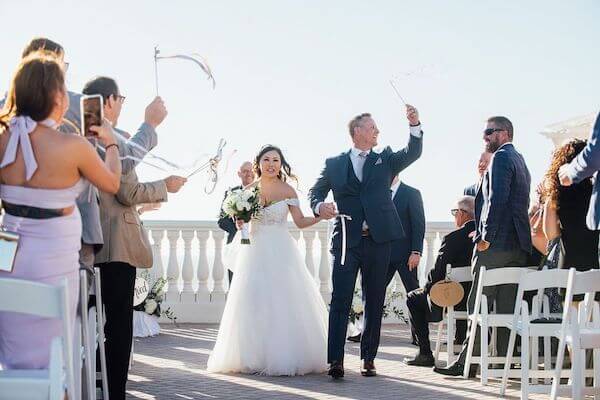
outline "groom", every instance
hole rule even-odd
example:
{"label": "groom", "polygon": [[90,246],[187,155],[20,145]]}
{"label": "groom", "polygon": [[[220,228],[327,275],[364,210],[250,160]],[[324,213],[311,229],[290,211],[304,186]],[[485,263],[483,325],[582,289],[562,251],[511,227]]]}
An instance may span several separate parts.
{"label": "groom", "polygon": [[[346,152],[326,160],[324,169],[309,193],[311,206],[315,214],[327,219],[336,217],[340,214],[350,216],[352,220],[337,218],[332,238],[331,249],[333,260],[333,270],[332,274],[333,288],[329,316],[328,351],[329,374],[335,379],[344,377],[343,358],[348,316],[352,301],[358,270],[361,270],[363,296],[365,301],[365,323],[361,343],[361,375],[366,376],[376,376],[374,361],[379,344],[382,313],[385,298],[387,271],[390,259],[390,242],[404,236],[401,223],[390,195],[390,187],[393,177],[420,157],[422,150],[422,133],[418,112],[414,107],[407,105],[406,111],[410,126],[410,138],[407,147],[395,153],[388,146],[379,154],[371,150],[377,145],[379,131],[370,114],[360,114],[349,122],[349,131],[354,147]],[[346,248],[343,252],[342,223],[346,224]],[[325,199],[331,190],[336,203],[326,203]],[[341,258],[345,252],[345,261]]]}

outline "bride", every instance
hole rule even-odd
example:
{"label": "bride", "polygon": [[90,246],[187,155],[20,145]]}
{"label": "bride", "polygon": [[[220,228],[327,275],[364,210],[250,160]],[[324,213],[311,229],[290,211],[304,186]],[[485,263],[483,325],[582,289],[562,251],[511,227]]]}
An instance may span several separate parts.
{"label": "bride", "polygon": [[301,375],[313,372],[324,372],[327,368],[327,314],[326,307],[315,282],[308,272],[294,240],[287,230],[288,211],[299,229],[315,225],[321,219],[303,216],[295,190],[286,182],[286,178],[295,178],[280,149],[270,144],[262,148],[254,160],[254,169],[259,178],[253,185],[259,186],[263,209],[259,217],[251,221],[250,233],[251,245],[241,245],[237,236],[231,244],[236,247],[228,264],[234,266],[235,274],[229,292],[215,346],[208,360],[208,371],[226,373],[242,372],[269,375]]}

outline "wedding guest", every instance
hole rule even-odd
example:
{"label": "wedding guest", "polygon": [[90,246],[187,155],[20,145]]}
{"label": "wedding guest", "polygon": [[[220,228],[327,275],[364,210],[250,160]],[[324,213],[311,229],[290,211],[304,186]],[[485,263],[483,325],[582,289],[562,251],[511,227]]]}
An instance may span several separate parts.
{"label": "wedding guest", "polygon": [[[150,149],[156,146],[157,140],[156,127],[163,121],[167,114],[164,104],[161,99],[157,97],[146,107],[144,121],[139,128],[135,136],[128,141],[117,136],[118,149],[121,160],[123,174],[126,174],[134,168]],[[84,182],[85,186],[77,200],[77,207],[81,215],[82,223],[82,243],[80,253],[80,266],[92,267],[94,263],[94,255],[101,247],[103,243],[102,232],[100,221],[99,206],[96,200],[98,196],[97,189],[88,182]],[[69,101],[69,107],[59,128],[64,133],[80,134],[80,104],[81,94],[68,91]],[[63,47],[56,42],[44,37],[38,37],[31,40],[25,47],[22,54],[23,59],[32,52],[42,50],[53,53],[68,68],[68,63],[64,61],[65,51]],[[115,107],[121,107],[116,102]]]}
{"label": "wedding guest", "polygon": [[478,161],[478,173],[479,177],[478,181],[472,185],[465,188],[463,192],[464,196],[471,196],[475,197],[480,183],[490,163],[492,158],[492,153],[487,151],[482,152]]}
{"label": "wedding guest", "polygon": [[[13,77],[4,108],[0,113],[0,193],[5,211],[2,223],[6,229],[20,233],[20,241],[12,273],[0,272],[0,278],[24,279],[49,284],[58,284],[67,278],[69,293],[68,303],[72,321],[74,321],[78,296],[79,270],[78,256],[81,236],[81,218],[74,201],[83,188],[85,179],[108,193],[117,193],[121,171],[116,140],[108,122],[92,127],[96,138],[107,150],[104,162],[87,140],[79,136],[65,135],[56,130],[69,106],[62,60],[49,52],[31,52],[22,59]],[[62,321],[4,312],[0,314],[0,369],[38,369],[48,367],[51,340],[62,333]]]}
{"label": "wedding guest", "polygon": [[[105,333],[109,399],[124,399],[133,331],[133,303],[136,268],[152,268],[152,252],[147,234],[142,225],[136,207],[141,204],[167,201],[167,193],[177,193],[187,179],[176,176],[171,176],[162,180],[146,183],[139,183],[135,169],[122,176],[120,190],[115,194],[99,190],[100,218],[102,225],[103,246],[95,256],[95,265],[101,268],[101,288],[106,317]],[[108,77],[98,77],[87,82],[83,90],[84,95],[102,95],[104,108],[104,116],[113,126],[117,124],[125,98],[121,93],[115,80]]]}
{"label": "wedding guest", "polygon": [[[512,122],[507,117],[497,116],[488,119],[483,137],[488,151],[494,154],[490,165],[484,174],[482,181],[477,193],[475,206],[476,228],[474,240],[476,247],[472,265],[474,277],[467,304],[469,313],[473,313],[479,272],[482,265],[488,268],[525,267],[532,248],[528,213],[531,178],[524,159],[512,143],[514,134]],[[496,304],[496,314],[513,314],[517,289],[517,285],[501,285],[484,289],[490,306]],[[459,376],[463,374],[468,342],[468,334],[458,359],[446,368],[435,367],[434,371],[444,375]],[[500,327],[497,331],[497,349],[499,356],[504,356],[507,352],[509,331]],[[475,338],[474,355],[479,355],[479,332]],[[468,376],[475,376],[476,365],[472,365]]]}
{"label": "wedding guest", "polygon": [[585,271],[599,268],[598,249],[600,232],[596,230],[590,230],[586,224],[586,214],[590,206],[593,190],[592,178],[588,176],[566,186],[561,186],[559,179],[559,170],[563,165],[567,165],[579,157],[587,148],[585,140],[573,139],[554,151],[549,169],[546,171],[544,183],[544,211],[543,230],[549,242],[559,238],[564,247],[564,254],[561,267],[566,269],[574,267],[579,271]]}
{"label": "wedding guest", "polygon": [[[562,186],[569,186],[575,183],[579,183],[585,179],[590,177],[600,170],[600,114],[598,114],[592,131],[585,148],[574,159],[560,167],[558,173],[559,179]],[[600,183],[598,179],[595,179],[589,209],[586,220],[588,228],[592,230],[600,230]]]}
{"label": "wedding guest", "polygon": [[[229,191],[240,189],[249,185],[253,182],[255,178],[253,170],[253,164],[249,161],[244,161],[240,166],[237,174],[240,179],[241,184],[230,188],[229,190],[225,192],[223,201],[224,201]],[[225,215],[221,215],[218,220],[218,226],[227,233],[227,244],[231,243],[237,231],[236,225],[232,218]],[[233,273],[229,268],[228,270],[229,284],[231,284]],[[223,210],[223,202],[222,202],[220,210]]]}
{"label": "wedding guest", "polygon": [[[423,288],[416,289],[408,293],[407,300],[411,324],[414,328],[418,337],[419,352],[413,359],[406,361],[407,365],[433,367],[435,362],[430,346],[428,322],[441,322],[443,310],[435,304],[427,300],[432,287],[436,283],[446,278],[447,267],[448,263],[453,267],[464,267],[470,265],[474,246],[473,247],[472,235],[475,230],[474,210],[475,206],[475,199],[471,196],[464,196],[458,200],[455,207],[451,211],[457,229],[444,236],[439,249],[434,268],[429,272],[427,282]],[[466,335],[467,323],[463,320],[457,320],[456,325],[455,343],[462,343]],[[466,295],[455,308],[458,311],[466,311]],[[465,293],[469,292],[471,283],[462,283]]]}

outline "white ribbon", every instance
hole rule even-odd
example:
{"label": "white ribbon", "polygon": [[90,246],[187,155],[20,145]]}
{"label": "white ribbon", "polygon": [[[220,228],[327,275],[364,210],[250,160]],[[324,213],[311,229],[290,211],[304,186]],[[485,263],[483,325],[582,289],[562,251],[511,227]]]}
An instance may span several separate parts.
{"label": "white ribbon", "polygon": [[[28,116],[24,115],[21,115],[10,118],[9,125],[10,136],[3,160],[0,164],[0,169],[13,163],[16,159],[17,151],[20,144],[21,147],[25,166],[26,176],[28,182],[36,171],[38,167],[29,137],[29,134],[34,131],[38,123]],[[50,119],[40,122],[46,126],[53,127],[56,123]]]}
{"label": "white ribbon", "polygon": [[352,220],[352,217],[348,215],[342,214],[338,214],[336,218],[339,218],[341,222],[342,226],[342,245],[341,266],[345,265],[346,254],[347,250],[347,241],[346,224],[346,220]]}

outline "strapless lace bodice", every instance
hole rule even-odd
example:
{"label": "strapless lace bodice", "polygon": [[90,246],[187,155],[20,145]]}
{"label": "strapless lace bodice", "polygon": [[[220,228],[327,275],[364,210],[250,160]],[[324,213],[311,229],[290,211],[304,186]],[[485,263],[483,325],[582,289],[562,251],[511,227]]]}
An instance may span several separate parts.
{"label": "strapless lace bodice", "polygon": [[299,207],[299,200],[295,197],[290,199],[286,199],[275,202],[264,208],[258,217],[252,221],[253,227],[280,225],[287,226],[287,216],[289,212],[289,205]]}

